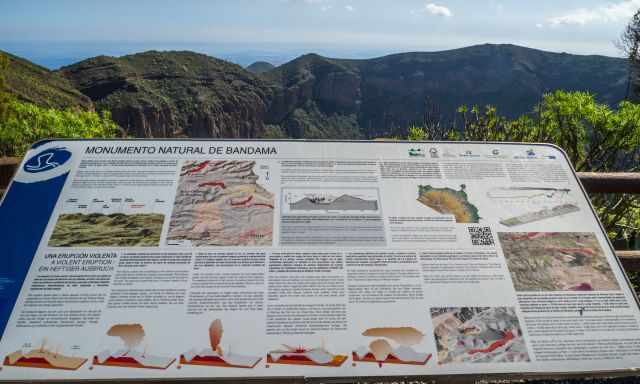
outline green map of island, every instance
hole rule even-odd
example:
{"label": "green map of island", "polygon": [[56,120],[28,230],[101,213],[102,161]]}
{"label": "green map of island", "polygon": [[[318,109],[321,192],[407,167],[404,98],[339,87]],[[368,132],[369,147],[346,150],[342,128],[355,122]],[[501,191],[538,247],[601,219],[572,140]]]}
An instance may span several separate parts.
{"label": "green map of island", "polygon": [[430,185],[418,185],[418,201],[441,214],[453,214],[457,223],[478,223],[480,218],[476,207],[468,201],[468,197],[465,191],[466,185],[462,184],[459,191],[449,188],[435,188]]}

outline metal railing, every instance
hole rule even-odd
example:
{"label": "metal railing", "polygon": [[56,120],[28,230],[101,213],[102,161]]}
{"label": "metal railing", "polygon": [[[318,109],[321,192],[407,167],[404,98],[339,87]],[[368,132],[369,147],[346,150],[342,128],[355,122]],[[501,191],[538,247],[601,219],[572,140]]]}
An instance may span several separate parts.
{"label": "metal railing", "polygon": [[[581,172],[577,174],[588,193],[621,193],[640,194],[640,173],[607,173]],[[0,196],[3,194],[21,160],[20,158],[12,158],[0,158]],[[632,250],[616,250],[616,254],[623,265],[626,271],[640,272],[640,250],[636,251]]]}

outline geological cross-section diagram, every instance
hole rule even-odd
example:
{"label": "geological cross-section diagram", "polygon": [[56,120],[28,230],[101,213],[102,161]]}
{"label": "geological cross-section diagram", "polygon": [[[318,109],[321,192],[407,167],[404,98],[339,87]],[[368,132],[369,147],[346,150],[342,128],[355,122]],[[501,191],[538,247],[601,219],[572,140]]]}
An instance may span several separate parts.
{"label": "geological cross-section diagram", "polygon": [[379,214],[380,208],[378,193],[377,189],[367,188],[353,188],[345,187],[341,188],[333,187],[321,187],[316,188],[285,188],[282,193],[283,197],[282,209],[284,214],[329,214],[333,215],[348,214]]}
{"label": "geological cross-section diagram", "polygon": [[594,233],[570,232],[511,232],[509,233],[498,233],[499,238],[516,291],[582,291],[605,290],[618,290],[619,286],[602,249]]}
{"label": "geological cross-section diagram", "polygon": [[449,188],[436,188],[430,185],[422,185],[418,186],[418,196],[417,201],[441,214],[450,214],[454,216],[456,223],[478,223],[480,218],[477,207],[469,202],[466,191],[466,186],[462,184],[459,191]]}
{"label": "geological cross-section diagram", "polygon": [[552,207],[524,213],[520,215],[500,220],[500,224],[511,227],[547,219],[552,217],[556,217],[579,211],[580,210],[575,204],[563,204]]}
{"label": "geological cross-section diagram", "polygon": [[180,357],[180,364],[189,365],[194,365],[213,366],[231,368],[252,368],[256,366],[261,359],[261,357],[245,355],[236,353],[230,346],[224,351],[220,344],[224,333],[221,319],[216,319],[211,324],[209,328],[209,334],[210,348],[205,348],[200,350],[192,349],[184,353]]}
{"label": "geological cross-section diagram", "polygon": [[272,245],[274,195],[257,182],[259,178],[254,172],[255,161],[207,161],[187,161],[182,168],[167,237],[168,244],[179,244],[184,241],[193,246],[235,246]]}
{"label": "geological cross-section diagram", "polygon": [[323,345],[315,348],[293,347],[283,344],[281,349],[272,350],[267,353],[267,364],[279,364],[302,365],[333,367],[340,367],[348,357],[344,355],[335,355],[328,351]]}
{"label": "geological cross-section diagram", "polygon": [[147,353],[146,350],[142,352],[134,349],[141,344],[145,337],[145,333],[141,324],[133,323],[135,324],[118,324],[114,325],[108,330],[107,335],[111,336],[118,337],[122,340],[126,347],[125,349],[121,349],[113,353],[108,350],[104,350],[93,357],[93,365],[102,366],[110,366],[134,368],[165,369],[169,367],[176,359],[172,357],[157,356]]}
{"label": "geological cross-section diagram", "polygon": [[345,194],[334,199],[330,199],[325,197],[317,197],[319,198],[307,197],[303,198],[295,202],[289,204],[291,210],[327,211],[335,210],[342,211],[346,210],[363,211],[378,211],[378,204],[377,200],[367,200]]}
{"label": "geological cross-section diagram", "polygon": [[65,370],[76,370],[86,362],[86,358],[67,356],[58,352],[54,352],[47,348],[45,338],[39,348],[33,349],[27,352],[19,350],[5,356],[3,364],[6,366],[33,368],[41,368]]}
{"label": "geological cross-section diagram", "polygon": [[431,308],[431,314],[438,354],[438,364],[461,363],[529,362],[530,359],[515,310],[510,307],[459,307],[457,308]]}
{"label": "geological cross-section diagram", "polygon": [[424,365],[431,359],[431,354],[416,351],[411,347],[422,342],[424,334],[418,330],[412,327],[382,327],[368,329],[361,334],[364,336],[377,338],[367,346],[362,346],[352,352],[353,362],[369,362],[376,363],[381,367],[385,364],[399,364]]}

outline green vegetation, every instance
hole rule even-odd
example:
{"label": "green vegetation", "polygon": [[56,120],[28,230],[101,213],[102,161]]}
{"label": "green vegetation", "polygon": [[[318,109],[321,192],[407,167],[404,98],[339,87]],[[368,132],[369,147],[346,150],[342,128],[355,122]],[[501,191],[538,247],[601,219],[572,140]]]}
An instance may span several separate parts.
{"label": "green vegetation", "polygon": [[260,138],[267,139],[287,139],[288,137],[285,132],[283,132],[280,126],[276,125],[265,125],[265,128],[263,133]]}
{"label": "green vegetation", "polygon": [[61,109],[72,108],[83,110],[93,110],[93,102],[72,85],[70,81],[62,76],[59,72],[52,71],[21,58],[0,51],[0,62],[5,62],[4,66],[0,65],[0,70],[5,78],[4,88],[16,97],[19,101],[31,103],[44,107]]}
{"label": "green vegetation", "polygon": [[[15,74],[22,71],[15,69],[16,63],[16,58],[0,53],[0,156],[22,156],[33,142],[47,138],[82,138],[115,137],[119,131],[119,127],[110,119],[110,113],[106,111],[100,114],[92,111],[85,111],[77,107],[68,107],[65,111],[53,108],[20,101],[20,93],[16,94],[7,80],[7,73],[11,73],[11,77],[15,82]],[[51,94],[46,97],[56,100],[57,95]],[[49,105],[49,103],[41,103],[41,105]]]}
{"label": "green vegetation", "polygon": [[9,103],[12,101],[13,97],[9,92],[6,92],[6,78],[5,74],[9,64],[8,58],[0,53],[0,121],[2,121],[6,116],[8,109]]}
{"label": "green vegetation", "polygon": [[[483,109],[477,106],[470,107],[462,106],[458,110],[463,126],[459,129],[452,127],[442,130],[439,124],[409,127],[408,139],[413,140],[438,139],[481,141],[542,142],[555,144],[563,148],[577,171],[609,172],[614,171],[638,171],[640,166],[640,104],[622,101],[616,110],[596,102],[593,95],[583,92],[556,91],[545,95],[531,113],[512,119],[499,115],[495,107],[487,106]],[[640,196],[623,194],[594,195],[591,199],[599,214],[601,219],[611,238],[619,246],[631,246],[640,226]]]}
{"label": "green vegetation", "polygon": [[98,113],[87,111],[61,110],[41,107],[31,104],[12,100],[6,104],[5,116],[0,120],[0,156],[21,156],[26,152],[32,143],[45,138],[101,138],[118,136],[119,128],[110,118],[109,112]]}

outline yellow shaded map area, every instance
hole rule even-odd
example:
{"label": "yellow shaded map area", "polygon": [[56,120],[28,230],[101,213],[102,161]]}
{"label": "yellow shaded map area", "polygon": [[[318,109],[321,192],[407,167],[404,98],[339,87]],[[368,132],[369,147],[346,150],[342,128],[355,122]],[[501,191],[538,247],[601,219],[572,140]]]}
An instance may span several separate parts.
{"label": "yellow shaded map area", "polygon": [[430,186],[419,186],[419,192],[418,201],[441,214],[453,214],[457,223],[477,223],[479,220],[478,211],[476,207],[468,202],[466,193],[464,191],[464,184],[459,192],[449,188],[434,188]]}

